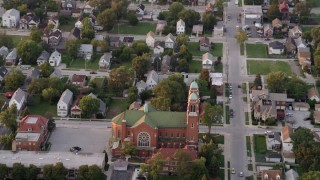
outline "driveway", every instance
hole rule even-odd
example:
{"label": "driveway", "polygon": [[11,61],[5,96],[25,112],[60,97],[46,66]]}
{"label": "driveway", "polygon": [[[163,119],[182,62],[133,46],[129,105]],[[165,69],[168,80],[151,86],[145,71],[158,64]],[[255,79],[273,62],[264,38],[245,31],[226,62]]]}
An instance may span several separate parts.
{"label": "driveway", "polygon": [[290,65],[292,73],[298,75],[296,76],[300,76],[301,75],[300,66],[298,66],[296,62],[291,60],[289,60],[288,63]]}
{"label": "driveway", "polygon": [[111,128],[107,128],[110,123],[104,122],[90,122],[68,121],[56,121],[57,126],[51,136],[49,140],[52,144],[50,151],[64,152],[69,151],[70,148],[74,146],[78,146],[82,148],[81,152],[92,153],[100,153],[105,150],[110,136],[111,136]]}
{"label": "driveway", "polygon": [[285,117],[285,121],[292,125],[293,128],[303,127],[311,129],[313,128],[313,125],[309,122],[311,121],[304,121],[304,118],[309,117],[310,113],[309,111],[300,111],[286,110],[286,113],[290,113],[294,114],[291,116],[287,116]]}

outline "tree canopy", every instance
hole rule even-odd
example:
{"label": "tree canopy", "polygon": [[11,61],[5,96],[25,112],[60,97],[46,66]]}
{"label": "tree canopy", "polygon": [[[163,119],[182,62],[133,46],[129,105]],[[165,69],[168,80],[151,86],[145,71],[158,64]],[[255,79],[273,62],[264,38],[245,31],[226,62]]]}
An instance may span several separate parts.
{"label": "tree canopy", "polygon": [[218,105],[211,106],[210,104],[207,104],[204,109],[204,112],[201,118],[201,121],[203,124],[208,126],[209,132],[208,131],[209,135],[211,131],[211,127],[213,123],[216,123],[221,122],[223,115],[223,110],[222,106]]}
{"label": "tree canopy", "polygon": [[26,40],[24,41],[20,41],[17,47],[17,51],[22,60],[25,64],[34,65],[37,63],[37,59],[41,53],[43,49],[43,47],[41,46],[36,42],[32,40]]}
{"label": "tree canopy", "polygon": [[67,39],[66,45],[66,49],[67,53],[70,57],[75,58],[77,57],[77,53],[81,45],[80,41],[76,39],[69,39],[68,41]]}
{"label": "tree canopy", "polygon": [[111,9],[107,9],[105,10],[101,13],[98,15],[97,20],[102,27],[107,31],[113,30],[112,29],[114,26],[116,22],[117,16],[115,12]]}
{"label": "tree canopy", "polygon": [[12,69],[12,70],[8,72],[8,73],[5,77],[5,89],[9,90],[13,90],[14,91],[20,87],[24,84],[25,76],[21,71],[21,70],[16,69]]}
{"label": "tree canopy", "polygon": [[79,102],[79,106],[81,110],[81,112],[84,116],[85,117],[91,118],[92,116],[92,115],[96,114],[99,110],[100,105],[100,101],[96,98],[94,98],[90,96],[84,96]]}
{"label": "tree canopy", "polygon": [[239,44],[243,44],[246,40],[248,40],[247,32],[241,29],[239,29],[237,35],[236,34],[236,39]]}
{"label": "tree canopy", "polygon": [[269,91],[275,93],[283,93],[285,91],[287,83],[287,79],[288,79],[286,74],[285,73],[280,71],[275,71],[277,72],[272,72],[267,75],[266,78],[266,83],[267,81]]}
{"label": "tree canopy", "polygon": [[132,61],[132,65],[136,73],[136,75],[138,79],[142,79],[144,76],[148,71],[151,65],[150,55],[148,54],[143,54],[145,55],[135,57]]}
{"label": "tree canopy", "polygon": [[120,66],[119,68],[113,69],[110,72],[108,81],[109,85],[114,91],[122,94],[122,92],[123,90],[128,88],[132,85],[133,81],[134,74],[132,69],[124,66]]}

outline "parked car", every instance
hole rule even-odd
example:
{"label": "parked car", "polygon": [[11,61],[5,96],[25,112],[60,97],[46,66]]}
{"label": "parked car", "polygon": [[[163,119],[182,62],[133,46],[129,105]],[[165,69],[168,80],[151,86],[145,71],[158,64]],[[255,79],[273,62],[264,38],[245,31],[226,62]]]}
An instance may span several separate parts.
{"label": "parked car", "polygon": [[266,130],[265,135],[267,135],[273,131],[267,131]]}
{"label": "parked car", "polygon": [[234,174],[236,173],[235,169],[233,168],[232,167],[231,173]]}
{"label": "parked car", "polygon": [[238,85],[238,88],[241,88],[241,85]]}
{"label": "parked car", "polygon": [[243,177],[244,176],[243,172],[240,172],[239,175],[241,177]]}
{"label": "parked car", "polygon": [[270,39],[268,38],[266,38],[265,41],[270,41]]}
{"label": "parked car", "polygon": [[77,146],[70,148],[70,152],[76,152],[81,151],[81,148]]}
{"label": "parked car", "polygon": [[97,74],[97,72],[93,71],[91,71],[90,74]]}

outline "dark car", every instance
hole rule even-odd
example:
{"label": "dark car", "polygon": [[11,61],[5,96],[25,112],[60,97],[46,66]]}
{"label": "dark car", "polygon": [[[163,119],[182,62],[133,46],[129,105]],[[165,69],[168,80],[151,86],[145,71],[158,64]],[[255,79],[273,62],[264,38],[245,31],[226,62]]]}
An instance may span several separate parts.
{"label": "dark car", "polygon": [[81,151],[81,148],[77,146],[70,148],[71,153],[72,152],[76,152]]}
{"label": "dark car", "polygon": [[97,72],[93,71],[91,71],[90,74],[97,74]]}
{"label": "dark car", "polygon": [[233,109],[230,109],[230,117],[233,118],[234,117],[234,113]]}

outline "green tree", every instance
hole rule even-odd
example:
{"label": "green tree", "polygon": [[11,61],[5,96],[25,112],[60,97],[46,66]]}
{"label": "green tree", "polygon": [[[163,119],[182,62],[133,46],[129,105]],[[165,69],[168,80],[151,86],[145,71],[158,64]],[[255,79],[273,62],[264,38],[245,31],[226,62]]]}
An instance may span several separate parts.
{"label": "green tree", "polygon": [[6,165],[7,164],[0,164],[0,179],[5,179],[8,175],[8,169]]}
{"label": "green tree", "polygon": [[13,134],[15,134],[17,129],[17,109],[15,104],[14,104],[9,107],[9,108],[5,110],[0,113],[0,123],[4,124],[6,127],[10,129]]}
{"label": "green tree", "polygon": [[81,45],[81,42],[79,40],[75,39],[69,39],[68,41],[67,39],[66,46],[67,53],[70,57],[75,58],[77,57],[78,48],[79,49]]}
{"label": "green tree", "polygon": [[5,33],[7,32],[3,32],[1,33],[0,34],[0,47],[4,46],[8,48],[8,49],[12,49],[13,47],[13,41],[12,36],[9,36]]}
{"label": "green tree", "polygon": [[36,165],[30,164],[26,171],[26,179],[28,180],[32,180],[37,179],[38,174],[40,173],[40,169],[35,166]]}
{"label": "green tree", "polygon": [[320,180],[320,171],[311,171],[307,172],[303,174],[299,177],[298,176],[298,180]]}
{"label": "green tree", "polygon": [[201,80],[203,80],[209,83],[209,79],[210,75],[209,77],[209,71],[206,69],[202,69],[200,73],[199,78]]}
{"label": "green tree", "polygon": [[137,55],[140,56],[141,56],[146,53],[149,53],[150,49],[147,45],[146,42],[142,41],[135,41],[132,46],[132,47]]}
{"label": "green tree", "polygon": [[183,34],[179,34],[176,38],[176,44],[177,42],[178,46],[187,45],[187,43],[189,39],[188,35]]}
{"label": "green tree", "polygon": [[17,69],[13,69],[9,72],[8,73],[5,78],[5,89],[8,90],[15,90],[17,89],[24,84],[25,77],[23,73],[19,70]]}
{"label": "green tree", "polygon": [[129,142],[130,143],[126,143],[121,149],[121,154],[125,155],[136,156],[138,153],[138,151],[136,147],[133,143]]}
{"label": "green tree", "polygon": [[148,54],[144,54],[143,56],[139,56],[135,57],[132,61],[132,65],[135,71],[136,75],[138,79],[142,79],[144,76],[148,71],[151,65],[150,55]]}
{"label": "green tree", "polygon": [[111,8],[111,4],[112,0],[90,0],[89,3],[92,6],[98,8],[96,9],[98,13],[99,11],[99,13],[105,10],[106,9]]}
{"label": "green tree", "polygon": [[287,93],[289,97],[292,97],[297,100],[305,99],[305,95],[307,94],[308,88],[307,84],[303,81],[300,79],[296,77],[292,77],[294,78],[289,79],[287,83],[287,88],[286,86]]}
{"label": "green tree", "polygon": [[138,96],[138,89],[134,86],[129,88],[128,96],[128,100],[130,104],[137,100]]}
{"label": "green tree", "polygon": [[269,21],[271,21],[277,18],[280,18],[281,16],[281,14],[279,10],[278,3],[279,2],[272,2],[267,11],[267,16]]}
{"label": "green tree", "polygon": [[53,99],[59,96],[60,95],[58,90],[51,87],[47,88],[42,91],[42,97],[51,104],[52,102],[53,104]]}
{"label": "green tree", "polygon": [[180,19],[184,20],[186,27],[192,28],[194,24],[195,25],[199,23],[201,18],[200,13],[194,10],[188,9],[189,10],[184,10],[179,13],[178,16]]}
{"label": "green tree", "polygon": [[189,51],[187,46],[185,45],[181,45],[179,49],[179,51],[178,55],[180,59],[184,59],[188,62],[191,62],[192,58],[192,55]]}
{"label": "green tree", "polygon": [[208,134],[212,133],[211,132],[211,127],[213,123],[221,122],[223,114],[223,109],[220,105],[216,105],[212,106],[208,104],[204,107],[205,111],[201,118],[201,122],[205,125],[208,126],[209,131]]}
{"label": "green tree", "polygon": [[63,165],[63,163],[59,162],[55,164],[52,169],[52,177],[49,179],[65,179],[66,175],[67,177],[68,171]]}
{"label": "green tree", "polygon": [[205,30],[208,30],[208,32],[212,32],[212,31],[214,27],[215,24],[216,26],[216,17],[210,12],[205,12],[203,15],[202,19],[203,25]]}
{"label": "green tree", "polygon": [[129,62],[127,61],[131,62],[132,60],[133,55],[135,52],[133,48],[129,47],[124,47],[120,56],[119,55],[119,60],[120,58],[121,62]]}
{"label": "green tree", "polygon": [[190,176],[190,172],[192,171],[191,166],[192,158],[189,154],[185,152],[180,149],[177,149],[173,156],[174,158],[177,162],[177,167],[176,171],[178,176],[182,178],[188,178],[186,177]]}
{"label": "green tree", "polygon": [[79,168],[79,174],[77,178],[80,179],[84,179],[82,180],[89,179],[89,175],[88,172],[89,174],[89,169],[88,165],[81,165]]}
{"label": "green tree", "polygon": [[31,30],[29,38],[31,40],[38,43],[42,42],[42,37],[43,35],[42,31],[37,28],[33,27]]}
{"label": "green tree", "polygon": [[119,0],[115,1],[112,1],[111,8],[114,13],[115,11],[116,17],[118,20],[126,16],[127,15],[127,11],[129,3],[129,1],[125,0]]}
{"label": "green tree", "polygon": [[43,47],[39,46],[38,43],[32,40],[26,40],[24,41],[20,41],[17,47],[17,52],[21,58],[22,60],[25,64],[29,64],[33,65],[37,63],[37,59],[41,53],[43,49]]}
{"label": "green tree", "polygon": [[170,15],[173,20],[176,21],[178,20],[178,14],[185,9],[184,8],[184,7],[182,3],[178,2],[175,2],[171,4],[169,8]]}
{"label": "green tree", "polygon": [[210,167],[207,167],[209,175],[212,177],[216,177],[219,175],[220,165],[222,163],[218,160],[217,156],[212,156],[211,159],[207,160],[210,161],[209,166]]}
{"label": "green tree", "polygon": [[[320,27],[315,27],[311,29],[311,36],[313,40],[314,44],[314,47],[317,47],[317,52],[320,48],[319,49],[318,45],[320,41]],[[316,66],[319,67],[319,66],[320,65]]]}
{"label": "green tree", "polygon": [[244,4],[249,5],[262,5],[264,1],[262,0],[244,0]]}
{"label": "green tree", "polygon": [[304,143],[299,145],[298,148],[293,151],[295,155],[296,161],[304,172],[311,171],[315,170],[318,171],[320,170],[319,165],[320,159],[319,155],[320,151],[320,144],[313,141],[308,142],[310,143]]}
{"label": "green tree", "polygon": [[256,74],[255,81],[254,79],[254,84],[256,88],[259,87],[263,88],[262,87],[261,75],[260,74]]}
{"label": "green tree", "polygon": [[314,141],[314,137],[313,133],[310,129],[304,128],[300,128],[298,129],[292,134],[291,138],[294,143],[293,144],[293,151],[297,149],[298,149],[299,146],[305,143],[309,143]]}
{"label": "green tree", "polygon": [[44,63],[39,66],[41,76],[46,78],[50,76],[54,70],[54,68],[47,62]]}
{"label": "green tree", "polygon": [[284,92],[286,88],[287,80],[288,79],[286,74],[285,73],[280,71],[275,71],[277,72],[272,72],[267,75],[266,78],[266,83],[267,81],[269,91],[275,93],[282,93]]}
{"label": "green tree", "polygon": [[25,179],[26,177],[26,168],[20,163],[14,163],[12,169],[12,175],[13,179],[20,180]]}
{"label": "green tree", "polygon": [[142,93],[141,91],[139,95],[142,102],[143,105],[145,101],[145,100],[149,99],[152,95],[152,92],[149,90],[143,90]]}
{"label": "green tree", "polygon": [[160,97],[156,97],[151,99],[151,103],[155,108],[160,110],[162,111],[166,111],[170,110],[171,102],[172,101],[168,98],[162,97],[164,96],[158,96]]}
{"label": "green tree", "polygon": [[139,21],[135,13],[129,13],[127,18],[129,22],[129,23],[131,26],[135,26],[138,25]]}
{"label": "green tree", "polygon": [[47,180],[51,180],[53,177],[53,169],[54,165],[50,164],[46,164],[48,165],[44,165],[43,169],[44,173],[44,179]]}
{"label": "green tree", "polygon": [[120,66],[119,68],[113,69],[111,71],[109,75],[108,83],[111,88],[112,88],[114,92],[118,92],[118,93],[122,94],[123,90],[128,88],[132,85],[133,81],[134,74],[132,69],[124,66]]}
{"label": "green tree", "polygon": [[82,113],[84,116],[85,117],[91,118],[92,116],[92,115],[96,114],[99,110],[100,103],[99,100],[90,96],[84,96],[79,102],[79,106],[82,112]]}
{"label": "green tree", "polygon": [[[13,139],[14,141],[15,135],[11,133],[9,134],[0,135],[0,144],[4,145],[4,149],[7,150],[11,150],[12,144]],[[0,171],[1,173],[1,169]]]}
{"label": "green tree", "polygon": [[40,78],[38,79],[32,79],[30,84],[28,85],[27,92],[31,94],[41,94],[44,89],[48,87],[49,79],[45,78]]}
{"label": "green tree", "polygon": [[89,18],[85,17],[87,18],[85,18],[82,20],[83,28],[81,30],[81,38],[86,38],[90,40],[91,41],[95,36],[95,32],[92,25],[91,20],[90,22]]}
{"label": "green tree", "polygon": [[148,166],[147,170],[148,174],[148,177],[152,179],[157,179],[158,176],[161,170],[163,164],[164,165],[166,161],[167,160],[165,160],[160,152],[153,154],[152,158],[149,160],[148,161],[149,166]]}
{"label": "green tree", "polygon": [[89,180],[105,179],[106,179],[105,175],[104,174],[101,170],[97,165],[91,165],[90,167],[89,165],[88,172]]}
{"label": "green tree", "polygon": [[107,9],[105,10],[101,13],[98,15],[97,20],[102,27],[107,31],[110,31],[113,27],[115,25],[117,16],[116,15],[112,9]]}
{"label": "green tree", "polygon": [[300,20],[300,22],[305,22],[307,21],[309,16],[310,16],[311,8],[309,7],[308,6],[305,2],[297,2],[299,3],[295,4],[293,12],[297,15]]}
{"label": "green tree", "polygon": [[208,179],[209,179],[209,176],[208,171],[205,166],[205,159],[201,158],[202,159],[197,159],[192,161],[192,170],[191,179],[202,179],[203,175],[204,176]]}
{"label": "green tree", "polygon": [[238,31],[236,37],[236,39],[239,44],[243,44],[246,40],[248,40],[247,32],[241,29],[239,30]]}
{"label": "green tree", "polygon": [[48,0],[45,4],[45,5],[47,9],[47,11],[56,12],[58,10],[58,6],[56,2],[53,0]]}
{"label": "green tree", "polygon": [[51,132],[55,129],[56,126],[55,121],[53,118],[54,115],[50,112],[46,112],[48,113],[45,113],[44,118],[45,116],[48,120],[48,131]]}
{"label": "green tree", "polygon": [[176,69],[176,71],[181,72],[189,72],[189,65],[186,59],[179,59],[178,62]]}
{"label": "green tree", "polygon": [[28,9],[27,4],[21,4],[21,5],[17,7],[17,11],[18,9],[20,11],[20,15],[22,16],[26,14],[28,11]]}

